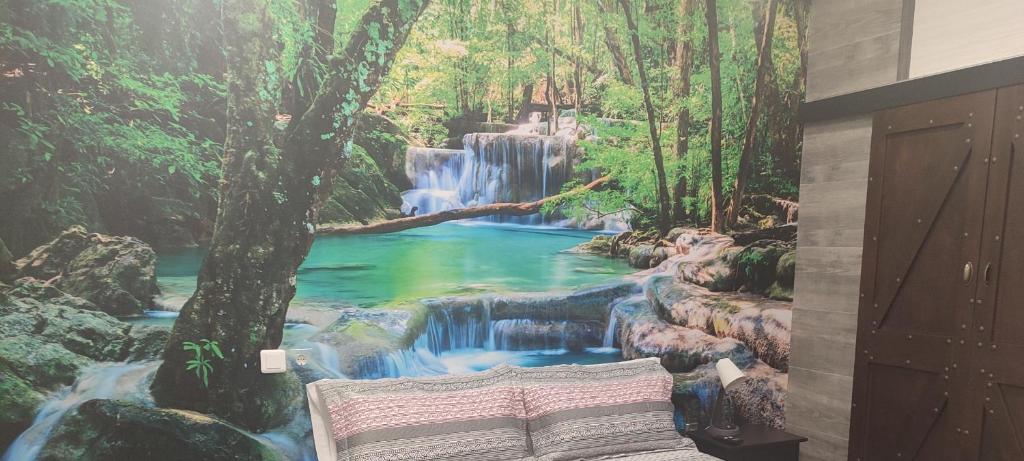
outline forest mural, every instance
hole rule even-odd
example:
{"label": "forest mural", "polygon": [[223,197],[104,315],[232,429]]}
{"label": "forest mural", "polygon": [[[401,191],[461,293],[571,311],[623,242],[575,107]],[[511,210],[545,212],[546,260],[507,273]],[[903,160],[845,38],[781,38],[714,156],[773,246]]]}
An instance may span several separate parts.
{"label": "forest mural", "polygon": [[[677,425],[706,425],[719,386],[712,362],[728,356],[752,378],[735,394],[740,421],[784,425],[802,131],[797,112],[805,88],[807,0],[3,0],[0,4],[0,452],[4,461],[130,459],[315,460],[302,384],[329,377],[364,379],[471,372],[506,363],[524,366],[605,362],[656,356],[673,375]],[[260,349],[287,348],[290,372],[265,376],[258,371]]]}

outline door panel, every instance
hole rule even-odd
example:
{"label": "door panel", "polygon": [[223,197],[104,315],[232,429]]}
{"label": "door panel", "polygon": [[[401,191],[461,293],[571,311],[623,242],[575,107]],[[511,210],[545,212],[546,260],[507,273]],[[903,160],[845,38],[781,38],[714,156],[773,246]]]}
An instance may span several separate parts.
{"label": "door panel", "polygon": [[970,406],[967,390],[970,379],[966,365],[971,351],[967,344],[973,327],[971,319],[986,194],[995,91],[991,91],[889,110],[876,114],[873,129],[862,276],[850,448],[850,460],[936,460],[957,459],[959,439],[956,435]]}
{"label": "door panel", "polygon": [[997,101],[987,205],[983,237],[982,266],[975,303],[976,326],[973,331],[973,347],[976,352],[973,360],[970,387],[974,400],[971,423],[981,427],[981,437],[972,441],[964,458],[997,461],[1024,460],[1024,358],[1024,250],[1024,159],[1021,152],[1024,127],[1024,86],[999,89]]}

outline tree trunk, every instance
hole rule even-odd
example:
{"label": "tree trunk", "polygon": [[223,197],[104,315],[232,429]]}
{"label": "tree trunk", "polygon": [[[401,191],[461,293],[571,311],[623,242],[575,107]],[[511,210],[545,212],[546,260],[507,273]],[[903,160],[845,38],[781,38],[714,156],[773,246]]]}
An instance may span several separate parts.
{"label": "tree trunk", "polygon": [[[778,142],[774,144],[776,173],[781,177],[795,183],[799,182],[799,151],[802,138],[803,126],[799,119],[800,102],[803,98],[807,71],[807,42],[806,37],[807,23],[806,18],[810,0],[792,0],[788,6],[791,10],[792,17],[796,27],[796,38],[800,61],[798,71],[793,75],[789,90],[784,90],[783,95],[775,97],[775,108],[770,131],[778,137]],[[782,11],[787,11],[784,5]],[[768,99],[768,104],[773,101]]]}
{"label": "tree trunk", "polygon": [[523,86],[521,100],[521,107],[518,114],[515,119],[516,123],[523,123],[529,120],[533,94],[534,90],[534,86],[531,82]]}
{"label": "tree trunk", "polygon": [[744,142],[740,157],[738,169],[730,204],[727,214],[727,227],[735,226],[741,208],[744,191],[752,173],[754,148],[758,121],[761,107],[766,92],[765,87],[770,69],[770,58],[778,0],[769,0],[766,7],[763,34],[760,42],[754,91],[750,107],[750,112],[745,131]]}
{"label": "tree trunk", "polygon": [[327,65],[327,58],[333,53],[334,47],[333,33],[337,6],[336,1],[330,0],[308,0],[300,3],[305,17],[313,29],[313,41],[302,50],[303,58],[290,85],[286,90],[286,112],[296,115],[307,107],[319,89],[319,81]]}
{"label": "tree trunk", "polygon": [[[228,132],[225,144],[219,208],[210,247],[199,274],[197,289],[177,318],[151,389],[157,404],[213,413],[258,433],[284,421],[295,399],[302,394],[292,374],[263,375],[259,371],[259,350],[280,346],[287,307],[295,292],[295,274],[313,242],[318,202],[330,191],[320,185],[340,166],[353,133],[355,117],[379,86],[427,0],[381,0],[365,13],[342,55],[331,58],[326,76],[308,108],[292,119],[279,150],[270,140],[276,104],[260,91],[272,82],[264,63],[276,59],[274,43],[268,43],[272,26],[266,0],[224,0],[222,16],[227,65],[228,107]],[[212,360],[213,370],[207,386],[185,365],[192,355],[182,348],[183,341],[217,340],[225,358]]]}
{"label": "tree trunk", "polygon": [[558,96],[555,84],[556,56],[556,48],[554,44],[556,33],[554,21],[558,13],[558,7],[557,0],[551,0],[552,10],[550,14],[545,16],[549,26],[546,30],[546,42],[548,43],[550,64],[548,69],[547,80],[547,100],[549,107],[547,134],[552,135],[558,132]]}
{"label": "tree trunk", "polygon": [[[691,18],[693,10],[696,5],[696,0],[680,0],[679,17],[679,23],[676,35],[680,41],[677,45],[675,51],[676,55],[675,60],[679,72],[678,79],[674,87],[674,97],[679,107],[676,126],[676,140],[675,144],[676,156],[680,161],[687,155],[690,124],[690,110],[682,100],[688,97],[691,91],[691,76],[693,61],[693,47]],[[686,208],[684,204],[684,200],[687,194],[687,179],[685,174],[680,170],[675,187],[675,195],[673,203],[673,211],[674,219],[678,222],[684,221],[686,217]]]}
{"label": "tree trunk", "polygon": [[604,42],[610,53],[620,80],[627,85],[633,85],[634,81],[626,56],[622,49],[615,31],[608,22],[608,18],[615,14],[613,4],[608,0],[598,0],[599,6],[605,16],[603,24],[604,36]]}
{"label": "tree trunk", "polygon": [[715,232],[720,232],[724,230],[722,203],[723,198],[722,187],[721,147],[722,141],[722,104],[719,45],[718,40],[718,26],[716,0],[705,0],[705,14],[708,30],[708,58],[711,77],[712,97],[712,116],[710,126],[711,149],[710,156],[712,175],[711,213],[711,229]]}
{"label": "tree trunk", "polygon": [[621,6],[624,10],[633,50],[634,58],[637,64],[638,74],[641,84],[652,145],[657,177],[658,199],[659,204],[658,217],[658,227],[662,236],[666,235],[671,227],[670,212],[671,208],[663,157],[658,129],[658,122],[650,94],[649,84],[643,59],[643,53],[639,37],[638,27],[633,17],[629,0],[619,0]]}
{"label": "tree trunk", "polygon": [[532,202],[518,203],[495,203],[445,211],[428,214],[389,220],[367,225],[360,225],[326,226],[319,229],[319,234],[347,235],[392,233],[415,228],[431,226],[454,220],[469,219],[495,215],[518,216],[528,215],[540,212],[543,205],[547,203],[556,203],[577,194],[597,188],[609,180],[607,175],[578,188]]}
{"label": "tree trunk", "polygon": [[573,5],[573,36],[574,50],[573,54],[574,60],[574,89],[575,91],[574,104],[575,117],[577,129],[579,126],[579,120],[583,95],[583,64],[580,54],[583,44],[583,19],[580,4],[580,0],[574,0]]}
{"label": "tree trunk", "polygon": [[513,52],[513,37],[515,33],[515,27],[509,6],[507,0],[502,2],[502,8],[506,25],[506,42],[507,64],[506,74],[507,92],[507,111],[506,122],[515,123],[515,100],[513,78],[514,61]]}

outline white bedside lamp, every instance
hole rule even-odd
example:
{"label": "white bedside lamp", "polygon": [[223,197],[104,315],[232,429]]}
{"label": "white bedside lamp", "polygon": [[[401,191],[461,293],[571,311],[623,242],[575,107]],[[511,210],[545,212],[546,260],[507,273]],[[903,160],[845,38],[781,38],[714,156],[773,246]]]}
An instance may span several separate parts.
{"label": "white bedside lamp", "polygon": [[728,358],[723,358],[718,361],[715,366],[721,382],[721,388],[716,399],[715,405],[712,415],[711,426],[706,429],[709,434],[716,436],[736,435],[740,430],[734,421],[732,403],[727,391],[733,389],[748,379],[743,372]]}

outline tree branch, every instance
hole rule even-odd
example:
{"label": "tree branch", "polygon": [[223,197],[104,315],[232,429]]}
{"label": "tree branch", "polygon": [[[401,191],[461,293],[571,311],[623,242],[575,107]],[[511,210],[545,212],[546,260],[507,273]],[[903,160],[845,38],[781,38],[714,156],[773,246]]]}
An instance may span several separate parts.
{"label": "tree branch", "polygon": [[354,235],[392,233],[415,228],[431,226],[454,220],[468,219],[496,215],[519,216],[534,214],[540,211],[543,205],[561,200],[574,195],[595,189],[610,180],[609,176],[604,176],[585,185],[566,192],[531,202],[519,203],[496,203],[439,212],[417,216],[389,220],[367,225],[344,225],[338,226],[326,225],[318,228],[318,234],[343,235]]}

